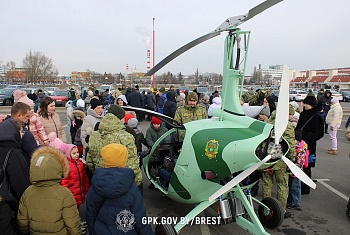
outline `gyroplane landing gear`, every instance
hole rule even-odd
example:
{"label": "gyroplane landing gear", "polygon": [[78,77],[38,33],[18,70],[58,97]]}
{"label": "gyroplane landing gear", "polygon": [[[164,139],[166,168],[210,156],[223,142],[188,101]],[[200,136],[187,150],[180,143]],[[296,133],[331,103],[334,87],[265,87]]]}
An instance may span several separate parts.
{"label": "gyroplane landing gear", "polygon": [[156,226],[156,229],[155,234],[158,235],[177,235],[177,234],[174,228],[171,224],[160,224]]}
{"label": "gyroplane landing gear", "polygon": [[266,197],[268,198],[264,198],[261,202],[266,206],[264,206],[260,204],[258,209],[258,213],[261,224],[266,227],[269,228],[273,229],[281,225],[284,219],[284,211],[282,206],[280,202],[276,199],[271,197]]}

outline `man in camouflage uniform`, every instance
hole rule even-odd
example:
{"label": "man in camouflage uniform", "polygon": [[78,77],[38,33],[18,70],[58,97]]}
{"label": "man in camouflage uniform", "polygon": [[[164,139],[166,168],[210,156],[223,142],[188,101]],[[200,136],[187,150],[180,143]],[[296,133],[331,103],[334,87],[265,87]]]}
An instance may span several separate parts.
{"label": "man in camouflage uniform", "polygon": [[124,109],[117,105],[113,104],[109,108],[107,113],[100,123],[98,131],[94,131],[90,136],[89,143],[89,149],[86,160],[87,161],[87,165],[92,172],[97,168],[104,168],[104,162],[100,154],[102,148],[107,145],[113,143],[121,144],[125,146],[128,150],[128,159],[125,167],[131,168],[135,174],[135,184],[140,187],[142,180],[142,174],[141,170],[139,166],[139,161],[133,135],[125,131],[125,127],[124,122],[125,113]]}
{"label": "man in camouflage uniform", "polygon": [[248,91],[243,94],[242,93],[242,97],[244,101],[244,103],[249,103],[249,101],[253,98],[254,94],[252,90],[250,88]]}
{"label": "man in camouflage uniform", "polygon": [[[274,175],[276,180],[277,186],[277,198],[281,203],[285,211],[286,211],[286,206],[289,192],[288,183],[288,178],[287,165],[281,160],[275,164],[272,168],[268,169],[264,172],[263,183],[262,187],[263,191],[263,198],[267,197],[271,197],[271,191],[273,183],[273,177]],[[286,157],[293,161],[295,160],[296,153],[295,136],[294,131],[294,127],[292,123],[288,122],[287,128],[283,134],[283,138],[288,142],[289,146],[289,150]],[[275,123],[276,111],[274,111],[266,122],[273,124]],[[290,104],[289,109],[289,120],[293,116],[295,112],[293,107]],[[286,218],[290,217],[290,212],[286,212],[284,217]]]}
{"label": "man in camouflage uniform", "polygon": [[[178,107],[175,113],[174,120],[175,120],[183,124],[193,121],[197,120],[206,119],[208,118],[208,115],[206,109],[203,105],[198,104],[198,97],[197,93],[193,92],[191,92],[187,97],[187,102],[188,103],[183,106]],[[179,138],[181,142],[184,138],[185,134],[183,131],[179,133]]]}
{"label": "man in camouflage uniform", "polygon": [[248,99],[249,106],[259,106],[263,105],[264,99],[265,98],[269,96],[270,96],[270,91],[268,90],[263,90],[259,89],[255,92],[255,96],[254,94],[250,99],[249,101]]}
{"label": "man in camouflage uniform", "polygon": [[188,103],[183,106],[177,108],[174,118],[177,121],[183,124],[184,124],[191,121],[199,120],[208,118],[208,116],[205,107],[202,105],[198,105],[198,96],[195,92],[191,92],[188,96],[187,98],[187,102]]}

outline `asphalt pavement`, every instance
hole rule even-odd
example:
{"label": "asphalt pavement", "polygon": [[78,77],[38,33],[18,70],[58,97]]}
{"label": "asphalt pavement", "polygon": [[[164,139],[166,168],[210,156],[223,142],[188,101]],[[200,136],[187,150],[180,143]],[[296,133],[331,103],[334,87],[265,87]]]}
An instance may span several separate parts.
{"label": "asphalt pavement", "polygon": [[[350,174],[349,142],[345,138],[345,124],[349,116],[349,112],[345,112],[341,127],[338,132],[338,155],[331,155],[327,154],[327,150],[331,147],[331,142],[327,133],[317,144],[317,159],[316,166],[312,172],[312,179],[316,181],[317,187],[308,195],[302,195],[301,207],[303,211],[291,211],[292,217],[284,220],[283,224],[276,229],[266,229],[267,233],[279,235],[285,234],[292,235],[333,235],[350,234],[349,229],[350,222],[347,218],[345,212],[348,199],[350,195],[350,188],[349,184]],[[143,197],[148,216],[155,217],[168,217],[172,216],[179,217],[184,216],[193,209],[195,205],[182,204],[171,200],[166,197],[158,190],[148,188],[149,182],[144,174],[143,185],[144,183],[144,193]],[[185,226],[180,232],[180,234],[216,235],[227,234],[249,234],[248,232],[239,227],[236,223],[220,226],[203,224],[199,225]],[[60,116],[64,126],[67,122],[65,108],[58,107],[56,110]],[[212,217],[217,215],[212,209],[208,208],[200,216]],[[145,133],[150,123],[148,121],[144,121],[139,124]],[[0,113],[5,114],[9,113],[11,107],[0,107]],[[350,110],[350,103],[341,103],[345,111]],[[65,128],[67,139],[70,139],[68,125]],[[262,200],[262,193],[260,188],[257,198]],[[81,215],[84,219],[84,207],[82,207]],[[153,229],[156,226],[152,225]]]}

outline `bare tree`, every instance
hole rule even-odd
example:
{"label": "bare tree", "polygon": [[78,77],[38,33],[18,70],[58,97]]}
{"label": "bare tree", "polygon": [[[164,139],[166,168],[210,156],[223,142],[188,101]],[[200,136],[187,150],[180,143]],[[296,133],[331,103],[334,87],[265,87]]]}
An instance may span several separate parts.
{"label": "bare tree", "polygon": [[57,78],[58,72],[58,71],[53,64],[53,62],[51,58],[46,57],[43,53],[35,51],[34,52],[30,51],[23,60],[23,68],[27,68],[27,81],[30,81],[35,84],[41,81],[53,81],[56,76]]}
{"label": "bare tree", "polygon": [[16,68],[16,63],[14,61],[10,61],[6,63],[6,65],[7,69],[11,69],[12,70]]}

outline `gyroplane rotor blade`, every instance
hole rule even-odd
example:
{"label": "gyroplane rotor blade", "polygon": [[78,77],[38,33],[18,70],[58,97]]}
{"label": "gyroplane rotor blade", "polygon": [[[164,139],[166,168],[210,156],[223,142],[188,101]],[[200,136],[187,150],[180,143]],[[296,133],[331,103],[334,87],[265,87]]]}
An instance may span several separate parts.
{"label": "gyroplane rotor blade", "polygon": [[259,14],[265,10],[282,1],[284,0],[268,0],[264,2],[249,10],[247,17],[241,20],[243,21],[242,23],[250,19]]}
{"label": "gyroplane rotor blade", "polygon": [[161,61],[149,71],[144,76],[151,76],[171,61],[183,53],[199,44],[217,36],[224,31],[234,30],[237,26],[245,22],[260,13],[283,0],[267,0],[260,4],[249,10],[248,14],[232,17],[227,19],[218,27],[212,32],[209,33],[194,40],[178,49],[169,55]]}
{"label": "gyroplane rotor blade", "polygon": [[258,162],[251,166],[235,177],[213,194],[209,197],[209,202],[213,201],[214,200],[220,196],[225,193],[238,184],[243,180],[246,178],[262,165],[271,159],[271,155],[267,155],[262,161]]}
{"label": "gyroplane rotor blade", "polygon": [[249,10],[250,11],[246,14],[233,17],[231,17],[226,20],[218,27],[213,31],[215,32],[219,32],[231,30],[235,29],[236,27],[245,22],[249,20],[255,16],[259,14],[265,10],[282,1],[284,0],[268,0],[260,4]]}
{"label": "gyroplane rotor blade", "polygon": [[199,44],[208,40],[221,34],[219,33],[221,32],[213,32],[200,37],[183,46],[172,53],[165,58],[161,61],[149,71],[144,75],[146,76],[150,76],[157,72],[157,71],[163,67],[171,61],[183,53]]}

